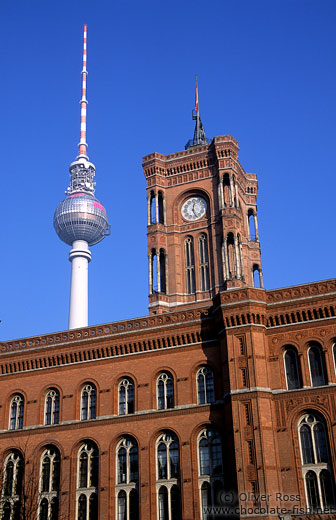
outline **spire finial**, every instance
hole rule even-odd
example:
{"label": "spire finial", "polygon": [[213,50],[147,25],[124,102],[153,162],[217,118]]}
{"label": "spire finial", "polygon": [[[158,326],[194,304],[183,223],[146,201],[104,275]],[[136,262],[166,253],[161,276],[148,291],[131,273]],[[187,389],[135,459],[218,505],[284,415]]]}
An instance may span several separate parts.
{"label": "spire finial", "polygon": [[202,122],[200,117],[199,108],[198,84],[198,77],[196,74],[195,104],[195,108],[192,112],[192,119],[196,121],[193,139],[188,141],[185,147],[187,149],[193,146],[205,145],[210,143],[210,140],[207,139],[205,133]]}
{"label": "spire finial", "polygon": [[87,63],[87,25],[84,25],[83,50],[83,58],[82,81],[82,97],[80,102],[81,106],[81,123],[80,134],[79,153],[78,158],[81,157],[88,159],[87,153],[86,132],[86,114],[87,106],[86,91],[87,69],[86,67]]}

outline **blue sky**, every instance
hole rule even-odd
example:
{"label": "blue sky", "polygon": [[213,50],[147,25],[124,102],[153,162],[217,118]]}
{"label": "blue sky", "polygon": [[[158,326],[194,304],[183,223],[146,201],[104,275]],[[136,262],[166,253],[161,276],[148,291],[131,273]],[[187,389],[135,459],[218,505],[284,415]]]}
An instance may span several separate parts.
{"label": "blue sky", "polygon": [[2,203],[0,209],[3,224],[0,281],[0,341],[66,329],[70,280],[69,248],[58,239],[52,225],[53,213],[69,182],[68,167],[76,155],[79,136],[82,40],[83,23],[88,23],[88,153],[96,168],[96,196],[106,206],[111,224],[111,236],[93,248],[89,276],[90,324],[109,322],[147,314],[146,198],[141,162],[143,156],[151,152],[170,153],[181,150],[193,133],[191,111],[193,107],[195,73],[199,78],[200,111],[207,136],[232,134],[240,143],[240,161],[247,172],[257,173],[259,182],[258,214],[265,288],[269,289],[335,277],[336,254],[334,216],[336,119],[336,2],[332,0],[247,0],[121,1],[19,1],[3,0],[0,7],[1,31],[1,123],[0,127]]}

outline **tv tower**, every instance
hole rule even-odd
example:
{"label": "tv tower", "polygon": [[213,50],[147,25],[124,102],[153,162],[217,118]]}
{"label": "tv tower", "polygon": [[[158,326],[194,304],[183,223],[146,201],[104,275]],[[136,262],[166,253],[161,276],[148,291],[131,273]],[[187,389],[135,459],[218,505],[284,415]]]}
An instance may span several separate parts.
{"label": "tv tower", "polygon": [[60,239],[72,247],[69,254],[69,259],[72,265],[71,272],[70,306],[69,313],[69,329],[88,326],[88,264],[91,259],[91,253],[88,247],[96,244],[109,234],[110,227],[105,209],[101,203],[94,197],[94,187],[95,165],[89,161],[87,154],[86,131],[86,119],[87,101],[86,97],[87,61],[87,28],[85,24],[84,33],[82,83],[81,114],[81,123],[79,151],[75,161],[70,164],[70,185],[66,190],[67,197],[57,206],[54,216],[54,227]]}

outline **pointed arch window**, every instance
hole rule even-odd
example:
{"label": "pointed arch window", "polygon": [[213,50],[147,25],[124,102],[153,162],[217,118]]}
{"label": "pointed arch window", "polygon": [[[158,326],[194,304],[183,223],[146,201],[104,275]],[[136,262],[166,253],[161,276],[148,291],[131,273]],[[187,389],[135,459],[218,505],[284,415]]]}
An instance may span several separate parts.
{"label": "pointed arch window", "polygon": [[165,432],[159,436],[156,445],[157,477],[156,489],[157,491],[157,500],[158,516],[160,520],[168,520],[172,519],[177,520],[181,520],[181,505],[180,482],[179,445],[176,435],[171,432]]}
{"label": "pointed arch window", "polygon": [[118,390],[119,400],[119,415],[125,415],[134,413],[134,381],[130,378],[124,378],[119,384]]}
{"label": "pointed arch window", "polygon": [[10,413],[9,430],[23,429],[24,409],[24,398],[21,394],[17,394],[12,397],[10,408]]}
{"label": "pointed arch window", "polygon": [[58,449],[52,446],[48,446],[41,455],[39,486],[39,519],[54,520],[58,520],[59,493],[60,479],[60,455]]}
{"label": "pointed arch window", "polygon": [[191,294],[195,293],[196,289],[195,284],[195,270],[194,251],[194,247],[193,238],[190,236],[188,236],[185,241],[185,256],[186,278],[186,284],[187,294]]}
{"label": "pointed arch window", "polygon": [[209,267],[208,248],[208,244],[207,237],[204,233],[199,238],[199,259],[200,271],[201,287],[201,291],[205,291],[209,290]]}
{"label": "pointed arch window", "polygon": [[99,460],[98,447],[92,442],[88,441],[88,442],[83,443],[78,452],[77,473],[77,488],[76,492],[77,504],[77,520],[96,520],[98,517],[98,482]]}
{"label": "pointed arch window", "polygon": [[288,347],[284,354],[284,360],[286,377],[287,389],[290,390],[297,389],[302,387],[301,378],[301,374],[299,368],[300,366],[298,357],[297,352],[294,348]]}
{"label": "pointed arch window", "polygon": [[92,383],[88,383],[83,386],[81,393],[81,420],[94,419],[96,418],[96,386]]}
{"label": "pointed arch window", "polygon": [[19,452],[15,450],[8,455],[4,461],[2,477],[2,484],[0,494],[0,510],[2,508],[2,519],[15,520],[20,519],[20,498],[22,490],[22,484],[24,467],[23,458]]}
{"label": "pointed arch window", "polygon": [[159,410],[173,408],[174,406],[174,383],[172,375],[168,372],[164,372],[159,375],[157,382],[157,407]]}
{"label": "pointed arch window", "polygon": [[330,508],[335,502],[335,491],[326,426],[324,420],[318,415],[307,413],[300,420],[298,424],[298,429],[301,454],[301,463],[306,495],[307,506],[313,510]]}
{"label": "pointed arch window", "polygon": [[117,470],[116,481],[117,482],[116,487],[117,505],[116,517],[121,520],[139,520],[139,507],[138,484],[139,477],[138,456],[138,447],[136,441],[131,437],[124,437],[118,444],[116,450],[116,466]]}
{"label": "pointed arch window", "polygon": [[312,386],[322,386],[326,384],[326,381],[324,371],[323,361],[321,348],[318,344],[312,343],[309,348],[308,352],[309,366],[310,370],[311,382]]}
{"label": "pointed arch window", "polygon": [[215,398],[214,391],[214,377],[213,372],[211,368],[207,366],[203,366],[198,370],[196,378],[197,382],[197,392],[198,404],[203,404],[210,403],[214,402]]}
{"label": "pointed arch window", "polygon": [[45,399],[45,419],[44,423],[47,425],[58,424],[59,422],[60,397],[59,391],[56,389],[52,388],[48,390]]}
{"label": "pointed arch window", "polygon": [[205,428],[199,433],[197,441],[198,463],[198,476],[200,495],[200,500],[202,519],[207,519],[207,516],[204,512],[204,508],[210,505],[216,505],[216,501],[218,496],[218,490],[223,489],[224,483],[222,449],[222,441],[221,436],[218,431],[211,428]]}

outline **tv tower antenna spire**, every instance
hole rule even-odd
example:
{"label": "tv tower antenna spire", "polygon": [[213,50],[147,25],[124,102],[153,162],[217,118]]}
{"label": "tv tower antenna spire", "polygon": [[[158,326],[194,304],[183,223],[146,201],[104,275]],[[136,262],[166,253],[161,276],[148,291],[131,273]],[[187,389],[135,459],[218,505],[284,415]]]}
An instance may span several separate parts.
{"label": "tv tower antenna spire", "polygon": [[87,101],[86,97],[87,61],[87,28],[85,24],[84,29],[83,62],[82,77],[81,122],[79,152],[75,161],[70,164],[70,184],[66,191],[67,197],[57,206],[54,216],[54,227],[60,239],[72,247],[69,254],[69,259],[72,264],[71,277],[69,321],[69,329],[88,326],[88,264],[91,259],[91,252],[88,247],[96,244],[109,234],[110,227],[105,209],[101,203],[94,197],[94,187],[95,165],[89,161],[87,154],[86,125]]}

